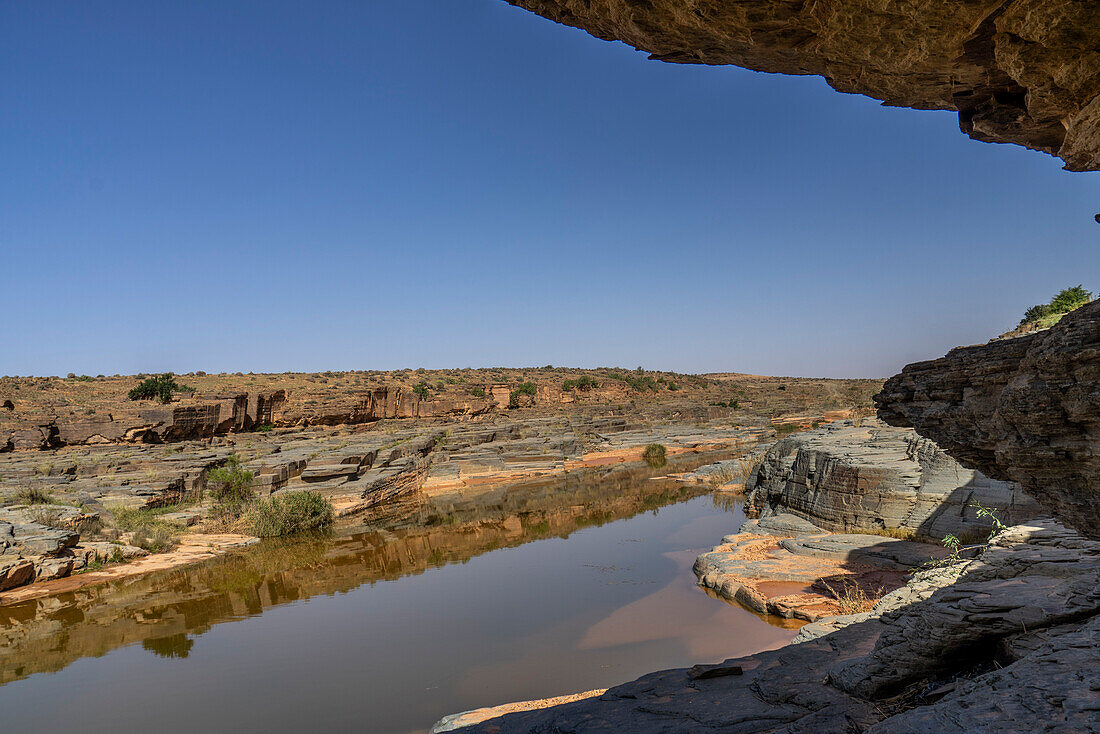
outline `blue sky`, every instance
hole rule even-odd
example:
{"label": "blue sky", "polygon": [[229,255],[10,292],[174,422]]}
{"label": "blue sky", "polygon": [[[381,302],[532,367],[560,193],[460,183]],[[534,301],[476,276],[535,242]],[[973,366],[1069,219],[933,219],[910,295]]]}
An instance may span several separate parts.
{"label": "blue sky", "polygon": [[0,308],[0,374],[264,371],[556,364],[821,376],[888,376],[907,363],[985,339],[1014,326],[1024,308],[1071,284],[1100,288],[1100,174],[1070,174],[1052,157],[1011,146],[978,144],[958,132],[955,114],[884,108],[868,98],[835,93],[820,78],[767,75],[734,68],[661,64],[620,43],[607,43],[495,0],[404,0],[400,2],[19,2],[0,3]]}

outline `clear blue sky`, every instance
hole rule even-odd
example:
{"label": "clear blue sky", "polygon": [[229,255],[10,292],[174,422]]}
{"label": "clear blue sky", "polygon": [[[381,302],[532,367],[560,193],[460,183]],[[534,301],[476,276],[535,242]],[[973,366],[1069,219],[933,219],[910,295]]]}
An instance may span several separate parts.
{"label": "clear blue sky", "polygon": [[887,109],[870,99],[835,93],[819,78],[766,75],[733,68],[662,64],[620,43],[606,43],[495,0],[402,0],[398,2],[8,2],[0,3],[0,284],[0,374],[264,371],[554,364],[824,376],[879,376],[1013,327],[1023,309],[1069,284],[1100,287],[1100,174],[1070,174],[1054,158],[1017,147],[979,144],[959,133],[953,113]]}

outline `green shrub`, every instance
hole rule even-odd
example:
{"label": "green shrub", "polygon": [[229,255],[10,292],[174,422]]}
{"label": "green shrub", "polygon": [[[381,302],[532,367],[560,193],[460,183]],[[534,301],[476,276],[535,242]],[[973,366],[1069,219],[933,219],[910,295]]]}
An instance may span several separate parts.
{"label": "green shrub", "polygon": [[287,492],[254,502],[245,513],[245,519],[253,535],[260,537],[274,537],[326,527],[332,524],[334,517],[332,504],[318,491],[306,491]]}
{"label": "green shrub", "polygon": [[529,395],[533,397],[537,395],[537,390],[535,384],[529,381],[521,384],[514,390],[510,393],[509,406],[511,408],[519,407],[519,398],[524,395]]}
{"label": "green shrub", "polygon": [[651,375],[638,374],[633,376],[612,372],[607,375],[609,378],[624,382],[628,384],[633,389],[640,392],[648,390],[653,392],[657,392],[659,388],[655,379]]}
{"label": "green shrub", "polygon": [[1046,304],[1040,304],[1028,308],[1020,322],[1020,325],[1037,322],[1042,326],[1051,326],[1063,315],[1077,309],[1093,300],[1093,293],[1085,289],[1080,285],[1064,289],[1057,294]]}
{"label": "green shrub", "polygon": [[1068,313],[1090,302],[1093,298],[1092,292],[1086,290],[1080,285],[1064,289],[1052,298],[1049,305],[1052,312],[1057,313]]}
{"label": "green shrub", "polygon": [[15,495],[15,498],[19,504],[33,505],[40,504],[53,504],[54,501],[50,493],[37,486],[27,486],[18,490]]}
{"label": "green shrub", "polygon": [[114,507],[108,508],[113,520],[113,524],[120,529],[133,533],[131,544],[153,553],[162,552],[174,546],[182,531],[179,525],[160,518],[157,509]]}
{"label": "green shrub", "polygon": [[574,390],[587,391],[598,387],[600,385],[595,380],[588,375],[584,375],[575,379],[568,379],[562,382],[562,387],[563,391],[570,391]]}
{"label": "green shrub", "polygon": [[193,388],[176,383],[171,372],[148,378],[129,391],[128,396],[130,400],[157,400],[165,404],[171,402],[174,393],[181,392],[194,392]]}
{"label": "green shrub", "polygon": [[470,389],[470,396],[477,398],[482,398],[486,397],[486,393],[484,389],[480,387],[475,387]]}
{"label": "green shrub", "polygon": [[220,506],[219,515],[226,516],[235,514],[239,516],[244,504],[252,499],[254,495],[252,484],[254,476],[252,472],[241,468],[239,456],[229,455],[225,465],[206,471],[206,493]]}
{"label": "green shrub", "polygon": [[782,424],[775,427],[777,434],[782,435],[790,434],[796,432],[800,430],[799,426],[795,424]]}
{"label": "green shrub", "polygon": [[426,381],[420,381],[413,389],[414,394],[421,400],[426,400],[430,393],[430,387]]}
{"label": "green shrub", "polygon": [[660,444],[648,444],[643,451],[642,457],[646,464],[652,468],[659,468],[667,465],[667,451],[666,447]]}

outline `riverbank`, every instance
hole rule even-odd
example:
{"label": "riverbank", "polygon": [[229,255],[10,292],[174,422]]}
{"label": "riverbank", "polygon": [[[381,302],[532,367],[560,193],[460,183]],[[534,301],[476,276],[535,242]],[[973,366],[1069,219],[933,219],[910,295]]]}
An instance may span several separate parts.
{"label": "riverbank", "polygon": [[[251,541],[241,537],[226,538],[225,526],[211,519],[215,509],[207,494],[208,474],[232,458],[251,478],[251,489],[259,498],[302,490],[317,492],[333,505],[338,521],[346,524],[396,517],[408,511],[409,502],[455,503],[492,488],[639,461],[646,445],[658,443],[666,447],[666,460],[721,449],[734,452],[768,434],[769,428],[736,428],[721,420],[703,424],[632,422],[615,416],[584,419],[573,416],[425,426],[397,423],[368,430],[350,426],[276,430],[210,442],[180,442],[170,445],[60,449],[47,453],[49,466],[42,465],[42,452],[0,454],[0,491],[13,503],[0,510],[0,526],[9,528],[5,554],[0,557],[0,605],[93,583],[188,564]],[[141,518],[171,540],[150,543],[147,534],[116,527],[114,519],[121,509]]]}
{"label": "riverbank", "polygon": [[[382,734],[404,734],[427,726],[424,719],[495,703],[609,687],[659,665],[667,667],[756,651],[786,643],[799,628],[706,596],[690,576],[691,563],[724,528],[743,521],[739,503],[716,502],[708,489],[653,478],[714,461],[714,454],[676,456],[662,469],[634,463],[588,469],[514,485],[499,484],[457,500],[410,503],[405,514],[363,527],[340,526],[328,534],[265,541],[191,566],[117,581],[0,608],[0,688],[6,724],[21,731],[155,729],[169,733],[223,728],[241,714],[265,730],[292,731],[307,719],[326,729],[362,728]],[[119,711],[115,698],[75,693],[94,689],[105,680],[115,680],[136,703]],[[308,696],[288,670],[286,660],[312,672]],[[164,690],[189,692],[184,696],[162,696]],[[196,696],[208,704],[193,708]]]}
{"label": "riverbank", "polygon": [[[1089,681],[1071,680],[1095,654],[1100,606],[1100,546],[1049,520],[1025,519],[1040,510],[1013,483],[996,481],[958,466],[936,446],[908,431],[869,421],[859,426],[840,423],[780,440],[766,450],[747,481],[746,511],[757,516],[696,560],[694,571],[705,588],[757,612],[809,621],[790,645],[775,651],[725,661],[719,665],[661,672],[569,704],[490,709],[440,721],[435,731],[506,732],[553,731],[662,731],[671,719],[684,733],[734,727],[766,732],[795,727],[839,732],[849,725],[870,732],[955,731],[973,711],[1002,712],[1021,706],[1033,709],[1038,690],[1091,690]],[[1046,720],[1067,731],[1083,731],[1099,708],[1086,697],[1069,705],[1043,703]],[[972,537],[970,549],[929,542],[938,538]],[[1000,684],[988,674],[1003,667]],[[1000,519],[1023,524],[1005,528]]]}

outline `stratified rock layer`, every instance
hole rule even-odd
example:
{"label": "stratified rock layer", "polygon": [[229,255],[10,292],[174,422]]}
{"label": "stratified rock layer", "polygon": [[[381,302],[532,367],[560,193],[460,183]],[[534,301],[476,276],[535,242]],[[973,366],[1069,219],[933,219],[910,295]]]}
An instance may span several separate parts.
{"label": "stratified rock layer", "polygon": [[607,40],[618,40],[651,53],[651,58],[677,63],[730,64],[760,71],[822,76],[838,91],[868,95],[892,106],[958,111],[961,129],[976,140],[1018,144],[1060,156],[1071,171],[1100,170],[1100,5],[1092,0],[933,0],[917,3],[895,3],[878,0],[739,0],[507,0],[513,4]]}
{"label": "stratified rock layer", "polygon": [[958,348],[939,359],[908,365],[900,374],[890,379],[876,398],[880,418],[894,426],[913,426],[920,434],[933,440],[963,464],[996,478],[1015,481],[1059,519],[1092,539],[1100,539],[1100,300],[1070,313],[1051,329],[1012,339],[996,340],[984,345]]}
{"label": "stratified rock layer", "polygon": [[922,537],[938,540],[949,534],[964,537],[988,534],[991,520],[977,516],[977,504],[994,509],[1001,522],[1015,524],[1043,514],[1041,508],[1014,483],[995,480],[961,466],[934,443],[910,430],[890,427],[868,419],[861,427],[845,421],[783,439],[769,448],[747,484],[750,494],[745,508],[749,514],[767,517],[785,513],[797,515],[824,529],[843,532],[866,530],[909,530]]}

